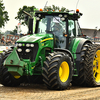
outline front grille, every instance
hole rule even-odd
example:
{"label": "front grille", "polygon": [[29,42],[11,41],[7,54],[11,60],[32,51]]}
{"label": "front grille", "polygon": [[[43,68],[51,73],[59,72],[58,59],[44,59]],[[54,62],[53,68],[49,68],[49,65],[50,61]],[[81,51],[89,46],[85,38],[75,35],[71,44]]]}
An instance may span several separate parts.
{"label": "front grille", "polygon": [[[25,46],[20,46],[22,47],[17,46],[17,49],[19,49],[19,48],[23,50],[20,52],[17,51],[18,55],[21,60],[21,58],[24,59],[30,59],[32,63],[34,60],[35,62],[36,54],[37,56],[38,47],[38,43],[34,43],[34,47],[26,47],[26,43]],[[29,49],[30,49],[30,52],[27,52],[24,50]]]}

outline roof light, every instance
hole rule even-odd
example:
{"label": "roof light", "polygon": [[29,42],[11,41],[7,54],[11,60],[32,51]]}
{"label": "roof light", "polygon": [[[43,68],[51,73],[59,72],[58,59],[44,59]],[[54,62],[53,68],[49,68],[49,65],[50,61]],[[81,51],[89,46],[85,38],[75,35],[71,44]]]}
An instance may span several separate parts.
{"label": "roof light", "polygon": [[79,9],[76,9],[76,13],[79,13]]}
{"label": "roof light", "polygon": [[40,11],[43,11],[43,9],[40,9]]}
{"label": "roof light", "polygon": [[38,18],[37,16],[36,20],[40,20],[39,16]]}
{"label": "roof light", "polygon": [[67,18],[67,15],[64,15],[65,18]]}
{"label": "roof light", "polygon": [[62,17],[62,14],[60,14],[59,17]]}
{"label": "roof light", "polygon": [[63,21],[66,19],[63,17],[60,19]]}
{"label": "roof light", "polygon": [[41,17],[41,14],[38,14],[39,17]]}

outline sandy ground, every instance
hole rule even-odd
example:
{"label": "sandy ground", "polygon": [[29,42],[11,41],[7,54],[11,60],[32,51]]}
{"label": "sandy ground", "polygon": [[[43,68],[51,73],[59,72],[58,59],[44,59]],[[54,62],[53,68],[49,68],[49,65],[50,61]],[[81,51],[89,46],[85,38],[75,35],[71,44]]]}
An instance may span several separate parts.
{"label": "sandy ground", "polygon": [[24,86],[22,85],[18,87],[5,87],[1,85],[0,86],[0,100],[100,100],[100,87],[88,88],[90,87],[77,87],[71,86],[70,89],[66,90],[59,91],[49,90],[47,89],[45,85],[41,84],[37,85],[39,84],[36,84],[32,85],[26,85]]}

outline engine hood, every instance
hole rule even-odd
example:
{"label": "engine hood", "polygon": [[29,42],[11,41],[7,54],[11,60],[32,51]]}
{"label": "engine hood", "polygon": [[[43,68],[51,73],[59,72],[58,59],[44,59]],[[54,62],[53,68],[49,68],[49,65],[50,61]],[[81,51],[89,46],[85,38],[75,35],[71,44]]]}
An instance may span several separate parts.
{"label": "engine hood", "polygon": [[33,43],[38,41],[42,41],[44,39],[49,38],[53,38],[53,35],[51,34],[32,34],[34,35],[30,35],[24,36],[21,38],[17,40],[17,43],[21,42],[26,43]]}

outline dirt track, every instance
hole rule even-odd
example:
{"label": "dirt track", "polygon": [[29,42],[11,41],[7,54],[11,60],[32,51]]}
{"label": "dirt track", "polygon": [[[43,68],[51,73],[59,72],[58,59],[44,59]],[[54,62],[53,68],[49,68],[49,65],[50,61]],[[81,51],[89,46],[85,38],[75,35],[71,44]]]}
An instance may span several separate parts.
{"label": "dirt track", "polygon": [[12,87],[5,87],[1,85],[0,86],[0,100],[88,100],[86,99],[91,100],[100,100],[100,87],[91,88],[81,87],[76,87],[70,86],[72,87],[68,90],[58,91],[49,90],[43,85],[33,85],[29,86],[28,84],[28,86]]}

